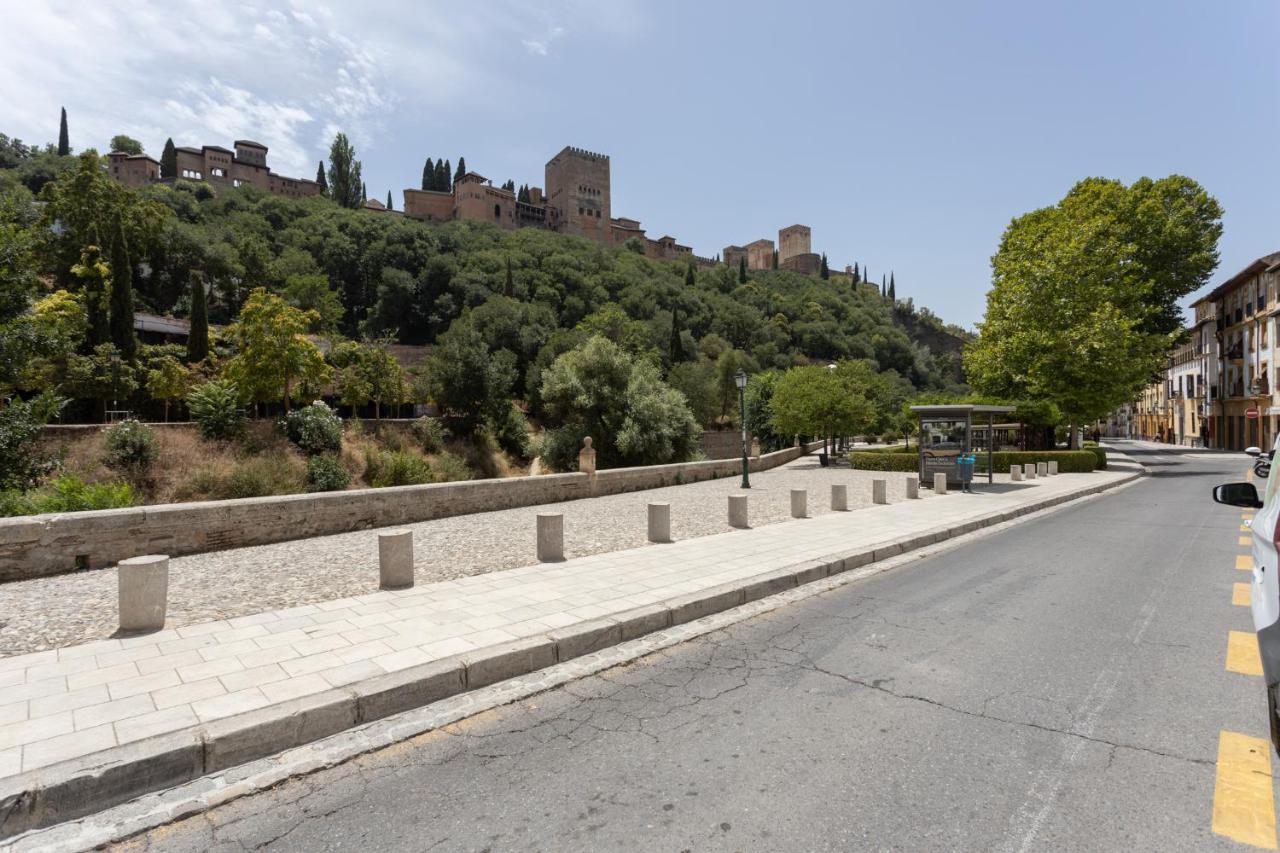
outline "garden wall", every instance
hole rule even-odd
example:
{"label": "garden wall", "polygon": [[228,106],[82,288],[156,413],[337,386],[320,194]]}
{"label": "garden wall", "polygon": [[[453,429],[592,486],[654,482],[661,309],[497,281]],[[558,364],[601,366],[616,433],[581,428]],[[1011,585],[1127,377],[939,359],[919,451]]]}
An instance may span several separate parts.
{"label": "garden wall", "polygon": [[[742,469],[738,459],[601,470],[595,476],[579,473],[483,480],[207,502],[158,505],[88,512],[0,518],[0,581],[10,581],[111,565],[127,557],[156,553],[174,556],[271,543],[467,514],[669,486],[737,475]],[[818,442],[752,458],[752,471],[766,470],[787,463],[822,444]]]}

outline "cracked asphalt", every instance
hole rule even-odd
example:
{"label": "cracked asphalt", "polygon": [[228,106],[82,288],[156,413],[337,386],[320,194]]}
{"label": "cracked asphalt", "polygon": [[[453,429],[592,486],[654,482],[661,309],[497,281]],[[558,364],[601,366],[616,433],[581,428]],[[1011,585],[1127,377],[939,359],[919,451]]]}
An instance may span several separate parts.
{"label": "cracked asphalt", "polygon": [[574,850],[1230,850],[1239,846],[1210,832],[1218,735],[1222,728],[1265,737],[1267,728],[1261,681],[1224,671],[1227,630],[1251,630],[1248,610],[1230,605],[1239,512],[1210,503],[1209,486],[1243,475],[1245,457],[1133,449],[1154,474],[1137,484],[743,622],[721,631],[157,829],[117,846],[125,851]]}

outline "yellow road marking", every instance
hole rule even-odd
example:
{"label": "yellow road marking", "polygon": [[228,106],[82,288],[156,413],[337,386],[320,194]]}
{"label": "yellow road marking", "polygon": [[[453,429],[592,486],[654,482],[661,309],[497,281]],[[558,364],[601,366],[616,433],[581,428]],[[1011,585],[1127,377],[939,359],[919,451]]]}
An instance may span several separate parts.
{"label": "yellow road marking", "polygon": [[1250,584],[1246,583],[1233,583],[1232,600],[1232,605],[1248,607],[1251,605],[1251,591]]}
{"label": "yellow road marking", "polygon": [[1259,676],[1263,675],[1256,633],[1251,632],[1237,631],[1229,631],[1228,647],[1225,667],[1227,671],[1248,675]]}
{"label": "yellow road marking", "polygon": [[1251,532],[1252,528],[1250,524],[1245,523],[1240,525],[1240,531],[1245,532]]}
{"label": "yellow road marking", "polygon": [[1237,555],[1235,564],[1235,568],[1239,570],[1252,570],[1254,565],[1251,555]]}
{"label": "yellow road marking", "polygon": [[1242,514],[1242,520],[1247,521],[1251,521],[1254,517],[1253,513],[1246,512]]}
{"label": "yellow road marking", "polygon": [[1212,823],[1213,832],[1239,842],[1266,849],[1277,849],[1275,808],[1270,763],[1270,745],[1268,740],[1221,730],[1217,760]]}
{"label": "yellow road marking", "polygon": [[1238,539],[1238,545],[1243,546],[1252,546],[1252,536],[1240,536]]}

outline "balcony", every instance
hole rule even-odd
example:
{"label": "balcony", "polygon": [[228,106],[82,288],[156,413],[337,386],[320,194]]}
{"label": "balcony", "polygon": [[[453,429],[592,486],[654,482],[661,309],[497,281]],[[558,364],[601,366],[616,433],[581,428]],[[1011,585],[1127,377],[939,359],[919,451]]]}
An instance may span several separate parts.
{"label": "balcony", "polygon": [[1243,347],[1242,343],[1235,343],[1232,347],[1228,348],[1225,354],[1225,358],[1230,361],[1243,361]]}

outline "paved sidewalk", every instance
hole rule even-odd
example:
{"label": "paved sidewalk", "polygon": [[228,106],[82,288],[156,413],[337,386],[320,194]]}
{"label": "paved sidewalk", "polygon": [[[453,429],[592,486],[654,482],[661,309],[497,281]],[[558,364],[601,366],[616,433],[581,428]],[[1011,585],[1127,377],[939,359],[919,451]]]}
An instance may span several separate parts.
{"label": "paved sidewalk", "polygon": [[[0,777],[0,799],[50,784],[87,764],[52,766],[94,755],[88,766],[111,765],[109,751],[166,733],[193,733],[202,743],[206,766],[211,752],[210,725],[243,714],[274,709],[293,715],[299,699],[355,690],[389,676],[441,661],[462,669],[464,686],[476,687],[480,676],[465,672],[498,659],[484,651],[500,645],[539,660],[535,637],[563,659],[555,634],[590,624],[602,627],[593,647],[581,631],[568,639],[587,644],[577,655],[616,641],[618,619],[633,627],[633,636],[734,605],[718,603],[713,594],[733,587],[741,604],[743,584],[805,563],[821,567],[823,577],[833,556],[861,551],[867,561],[898,553],[907,537],[936,534],[936,541],[981,526],[974,522],[1119,483],[1134,476],[1137,467],[1120,462],[1110,471],[1042,478],[1026,483],[999,482],[972,495],[952,494],[812,518],[419,586],[405,591],[384,591],[167,630],[144,636],[100,641],[0,659]],[[707,513],[725,514],[724,505],[706,506]]]}

